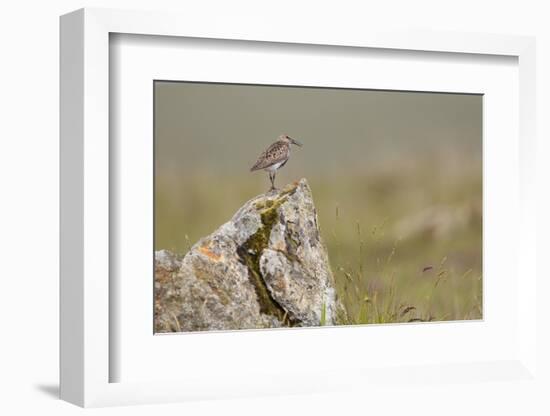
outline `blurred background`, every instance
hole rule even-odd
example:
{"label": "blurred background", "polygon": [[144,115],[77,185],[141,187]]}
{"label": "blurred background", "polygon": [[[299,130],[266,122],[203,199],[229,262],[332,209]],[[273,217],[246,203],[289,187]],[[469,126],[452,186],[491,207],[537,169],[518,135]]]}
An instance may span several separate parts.
{"label": "blurred background", "polygon": [[277,175],[276,186],[306,177],[312,189],[324,241],[327,247],[339,294],[348,312],[347,323],[373,323],[475,319],[482,318],[482,95],[198,83],[155,81],[155,248],[184,253],[198,240],[226,222],[245,201],[270,189],[267,172],[248,172],[259,154],[281,134],[286,134],[304,143],[302,148],[294,147],[291,159]]}

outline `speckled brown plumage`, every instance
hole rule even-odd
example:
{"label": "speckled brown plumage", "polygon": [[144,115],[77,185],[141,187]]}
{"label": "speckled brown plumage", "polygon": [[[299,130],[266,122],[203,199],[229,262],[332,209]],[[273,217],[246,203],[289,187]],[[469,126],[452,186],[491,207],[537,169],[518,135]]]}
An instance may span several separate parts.
{"label": "speckled brown plumage", "polygon": [[285,162],[287,161],[290,155],[290,143],[282,141],[276,141],[267,148],[259,157],[254,165],[252,166],[251,171],[259,170],[268,168],[278,163]]}
{"label": "speckled brown plumage", "polygon": [[286,164],[290,156],[290,145],[293,144],[301,146],[299,142],[286,135],[280,135],[278,140],[269,146],[259,157],[255,163],[251,168],[250,171],[255,171],[263,169],[269,172],[269,176],[271,183],[270,191],[275,189],[274,183],[277,170]]}

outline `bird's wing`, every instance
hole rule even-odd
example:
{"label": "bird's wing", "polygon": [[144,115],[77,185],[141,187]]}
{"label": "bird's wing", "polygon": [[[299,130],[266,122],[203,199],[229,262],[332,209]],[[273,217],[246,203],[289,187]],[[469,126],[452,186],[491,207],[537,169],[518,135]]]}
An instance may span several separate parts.
{"label": "bird's wing", "polygon": [[255,163],[250,170],[253,171],[266,168],[274,164],[278,163],[287,159],[288,157],[288,145],[285,143],[277,141],[269,146],[259,157]]}

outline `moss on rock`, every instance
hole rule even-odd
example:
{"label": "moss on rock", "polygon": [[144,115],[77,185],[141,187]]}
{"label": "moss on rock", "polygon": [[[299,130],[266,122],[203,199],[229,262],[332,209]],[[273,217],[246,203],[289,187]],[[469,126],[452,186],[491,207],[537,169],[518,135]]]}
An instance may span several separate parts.
{"label": "moss on rock", "polygon": [[274,225],[278,219],[278,208],[287,200],[286,196],[268,200],[262,203],[258,203],[254,206],[261,211],[259,212],[262,224],[255,233],[251,235],[247,241],[239,247],[238,253],[242,261],[247,267],[249,271],[249,280],[254,287],[259,301],[260,309],[262,313],[274,316],[287,325],[292,325],[287,313],[272,297],[261,275],[260,266],[260,259],[263,252],[268,246],[271,233]]}

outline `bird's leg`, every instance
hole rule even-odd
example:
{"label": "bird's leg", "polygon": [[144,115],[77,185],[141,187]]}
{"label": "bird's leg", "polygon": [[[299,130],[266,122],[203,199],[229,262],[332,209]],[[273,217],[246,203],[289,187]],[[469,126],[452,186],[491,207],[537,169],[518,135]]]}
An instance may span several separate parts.
{"label": "bird's leg", "polygon": [[269,178],[271,183],[271,187],[269,191],[271,191],[275,190],[274,183],[274,173],[270,171],[269,172]]}
{"label": "bird's leg", "polygon": [[272,188],[274,190],[278,189],[275,186],[275,179],[277,171],[276,169],[273,173]]}

